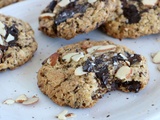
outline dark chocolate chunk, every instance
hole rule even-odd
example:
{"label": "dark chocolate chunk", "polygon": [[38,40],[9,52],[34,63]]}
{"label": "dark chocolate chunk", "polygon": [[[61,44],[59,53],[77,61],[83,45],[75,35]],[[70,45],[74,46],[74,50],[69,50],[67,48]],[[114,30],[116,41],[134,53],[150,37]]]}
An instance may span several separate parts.
{"label": "dark chocolate chunk", "polygon": [[74,2],[69,3],[65,9],[59,13],[60,14],[56,17],[55,21],[55,25],[59,25],[60,23],[65,22],[68,18],[72,18],[76,13],[84,13],[89,6],[90,4],[89,3],[81,4],[77,4],[76,1]]}
{"label": "dark chocolate chunk", "polygon": [[132,65],[138,62],[141,62],[142,60],[141,56],[137,54],[133,54],[135,55],[129,57],[128,60],[130,63],[130,65]]}
{"label": "dark chocolate chunk", "polygon": [[123,6],[122,10],[123,8],[123,13],[126,18],[128,19],[128,23],[130,24],[134,23],[138,23],[139,22],[141,18],[140,14],[135,5],[130,5],[126,6]]}
{"label": "dark chocolate chunk", "polygon": [[57,1],[54,0],[49,4],[48,8],[49,8],[52,12],[57,4]]}
{"label": "dark chocolate chunk", "polygon": [[94,66],[93,66],[91,61],[89,59],[84,63],[83,67],[83,71],[88,72],[93,72],[94,70]]}
{"label": "dark chocolate chunk", "polygon": [[99,70],[100,71],[96,73],[96,76],[99,80],[100,78],[101,85],[102,87],[106,87],[107,83],[108,85],[109,74],[108,70],[108,66],[104,66]]}
{"label": "dark chocolate chunk", "polygon": [[138,81],[130,81],[122,82],[118,80],[115,81],[116,87],[118,90],[120,87],[124,87],[125,89],[130,91],[131,92],[135,92],[135,93],[139,92],[139,91],[141,87],[141,83]]}

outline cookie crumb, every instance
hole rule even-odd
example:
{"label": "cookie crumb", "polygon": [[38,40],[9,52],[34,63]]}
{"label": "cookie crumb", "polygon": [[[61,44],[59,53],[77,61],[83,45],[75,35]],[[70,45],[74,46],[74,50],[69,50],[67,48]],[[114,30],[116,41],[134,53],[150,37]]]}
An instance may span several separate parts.
{"label": "cookie crumb", "polygon": [[106,116],[107,118],[111,116],[109,115]]}

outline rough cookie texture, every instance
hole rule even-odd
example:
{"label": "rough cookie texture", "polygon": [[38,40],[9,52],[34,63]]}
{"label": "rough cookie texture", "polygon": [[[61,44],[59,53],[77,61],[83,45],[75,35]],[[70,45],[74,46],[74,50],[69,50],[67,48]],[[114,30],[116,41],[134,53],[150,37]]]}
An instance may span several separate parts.
{"label": "rough cookie texture", "polygon": [[52,0],[52,1],[42,12],[39,18],[39,30],[40,30],[46,34],[51,37],[59,37],[67,39],[70,39],[76,36],[77,34],[86,33],[95,29],[105,22],[108,17],[110,11],[114,11],[116,3],[116,0],[72,0],[71,2],[68,0],[61,0],[63,1],[57,0]]}
{"label": "rough cookie texture", "polygon": [[123,46],[117,45],[111,42],[107,41],[94,41],[86,40],[77,43],[65,46],[57,50],[57,52],[53,54],[43,62],[43,64],[38,73],[38,85],[41,91],[45,94],[52,100],[59,105],[64,106],[69,106],[75,108],[84,108],[91,107],[107,92],[114,90],[121,90],[125,92],[138,92],[146,86],[148,82],[149,78],[147,65],[146,60],[143,56],[136,54],[129,49]]}
{"label": "rough cookie texture", "polygon": [[32,29],[28,23],[22,21],[22,20],[14,18],[14,17],[7,16],[0,14],[0,71],[8,69],[14,69],[17,67],[22,65],[32,58],[32,57],[34,53],[37,49],[37,43],[34,38],[34,33]]}
{"label": "rough cookie texture", "polygon": [[0,8],[4,7],[13,3],[15,3],[23,0],[0,0]]}
{"label": "rough cookie texture", "polygon": [[[119,39],[128,38],[135,38],[146,35],[155,34],[160,33],[160,1],[158,0],[157,1],[157,2],[154,6],[152,5],[145,5],[139,0],[117,0],[117,4],[118,3],[116,8],[116,12],[111,13],[109,18],[111,18],[106,21],[106,23],[102,25],[103,30],[109,35]],[[142,0],[144,1],[146,0]]]}

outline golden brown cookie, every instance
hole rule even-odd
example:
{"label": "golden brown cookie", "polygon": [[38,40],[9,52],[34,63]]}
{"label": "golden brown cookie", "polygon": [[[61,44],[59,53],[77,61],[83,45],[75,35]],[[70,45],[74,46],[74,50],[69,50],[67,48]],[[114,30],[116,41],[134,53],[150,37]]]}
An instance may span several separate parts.
{"label": "golden brown cookie", "polygon": [[59,105],[64,106],[69,106],[75,108],[84,108],[91,107],[107,92],[114,90],[121,90],[125,92],[138,92],[142,89],[147,85],[149,79],[148,70],[145,58],[141,55],[135,53],[129,49],[123,46],[117,45],[111,42],[107,41],[94,41],[86,40],[77,43],[65,46],[59,49],[53,54],[43,62],[43,64],[38,73],[38,85],[41,91],[45,94],[52,100]]}
{"label": "golden brown cookie", "polygon": [[14,69],[17,67],[22,65],[32,58],[32,57],[34,53],[37,49],[37,43],[34,38],[34,32],[29,24],[13,17],[0,14],[0,71],[8,69]]}
{"label": "golden brown cookie", "polygon": [[117,0],[117,3],[116,12],[111,13],[109,18],[106,22],[106,23],[102,25],[102,27],[106,34],[119,39],[128,38],[136,38],[142,36],[153,34],[159,34],[160,32],[160,1],[158,0]]}

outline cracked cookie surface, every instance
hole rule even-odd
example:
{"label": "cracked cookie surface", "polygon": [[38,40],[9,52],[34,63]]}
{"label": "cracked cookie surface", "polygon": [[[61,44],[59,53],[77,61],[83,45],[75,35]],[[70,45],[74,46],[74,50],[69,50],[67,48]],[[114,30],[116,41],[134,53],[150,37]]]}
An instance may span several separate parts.
{"label": "cracked cookie surface", "polygon": [[[153,34],[159,34],[160,32],[160,1],[158,0],[152,5],[146,5],[145,0],[117,0],[117,3],[116,12],[111,13],[109,18],[111,18],[106,21],[106,23],[102,25],[102,28],[106,34],[119,39],[128,38],[136,38],[142,36]],[[155,0],[151,1],[149,2],[154,2]]]}
{"label": "cracked cookie surface", "polygon": [[142,89],[147,85],[149,79],[148,70],[145,58],[141,55],[135,53],[131,50],[123,46],[117,45],[111,42],[107,41],[94,41],[86,40],[77,43],[65,46],[59,49],[42,63],[42,66],[39,71],[37,76],[38,80],[38,85],[41,91],[45,94],[52,100],[59,105],[64,106],[69,106],[75,108],[85,108],[94,106],[95,104],[104,94],[113,90],[120,90],[124,92],[138,92]]}
{"label": "cracked cookie surface", "polygon": [[73,1],[67,0],[52,0],[52,1],[42,12],[39,18],[39,30],[51,37],[60,37],[66,39],[70,39],[74,37],[79,34],[83,33],[87,33],[95,29],[105,22],[108,17],[110,11],[112,11],[115,9],[116,1],[117,0],[71,0]]}
{"label": "cracked cookie surface", "polygon": [[17,67],[22,65],[32,58],[34,53],[37,49],[37,43],[34,38],[34,32],[29,24],[19,19],[13,17],[0,14],[0,71],[2,71],[8,69],[14,69]]}

